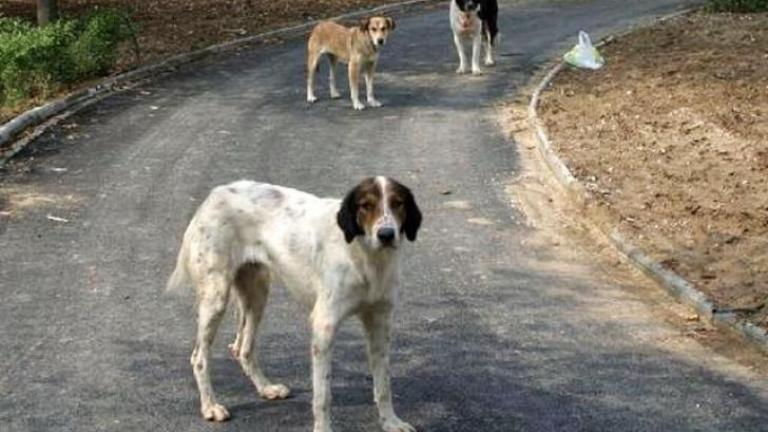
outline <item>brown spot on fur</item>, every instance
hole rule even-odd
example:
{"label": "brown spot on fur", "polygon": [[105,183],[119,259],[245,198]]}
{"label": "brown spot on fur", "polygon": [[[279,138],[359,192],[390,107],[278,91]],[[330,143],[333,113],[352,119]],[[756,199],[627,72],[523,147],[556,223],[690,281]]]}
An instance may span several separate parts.
{"label": "brown spot on fur", "polygon": [[283,193],[277,189],[273,189],[269,188],[271,189],[266,189],[264,192],[265,197],[276,200],[279,200],[283,198]]}
{"label": "brown spot on fur", "polygon": [[337,223],[344,233],[347,242],[351,242],[354,237],[360,235],[373,234],[373,227],[383,214],[385,205],[389,208],[401,231],[405,231],[409,240],[415,240],[417,231],[421,222],[421,214],[409,189],[401,184],[389,178],[385,179],[386,185],[386,198],[380,184],[374,176],[365,179],[349,192],[343,200],[337,216]]}
{"label": "brown spot on fur", "polygon": [[358,189],[357,195],[358,211],[358,222],[363,229],[367,232],[372,232],[373,226],[382,215],[384,207],[383,199],[385,199],[387,205],[398,222],[398,226],[402,226],[406,218],[406,209],[405,204],[408,199],[408,190],[398,182],[387,179],[386,197],[382,197],[382,192],[381,185],[377,182],[375,178],[368,178],[361,183]]}
{"label": "brown spot on fur", "polygon": [[416,238],[416,234],[420,227],[422,218],[422,214],[415,201],[413,194],[408,188],[396,181],[388,178],[388,194],[389,206],[401,229],[406,233],[406,237],[413,242]]}
{"label": "brown spot on fur", "polygon": [[372,232],[373,226],[381,216],[383,209],[382,202],[382,193],[381,188],[375,178],[371,177],[364,180],[359,184],[355,191],[355,199],[358,209],[356,217],[358,223],[363,230],[368,233]]}
{"label": "brown spot on fur", "polygon": [[277,189],[267,187],[258,189],[250,198],[255,205],[259,205],[265,201],[271,201],[270,205],[274,205],[282,201],[284,197],[282,192]]}
{"label": "brown spot on fur", "polygon": [[408,200],[408,193],[406,188],[399,183],[393,181],[389,181],[388,195],[387,197],[390,209],[398,222],[398,226],[403,226],[407,215],[406,205],[405,205]]}

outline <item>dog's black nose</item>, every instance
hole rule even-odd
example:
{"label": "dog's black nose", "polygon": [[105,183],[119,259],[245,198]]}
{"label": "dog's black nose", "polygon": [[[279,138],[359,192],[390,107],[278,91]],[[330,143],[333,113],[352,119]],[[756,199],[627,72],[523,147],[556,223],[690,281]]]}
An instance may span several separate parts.
{"label": "dog's black nose", "polygon": [[378,45],[383,45],[384,43],[384,39],[378,39],[377,41]]}
{"label": "dog's black nose", "polygon": [[377,231],[377,236],[380,241],[384,244],[390,244],[394,241],[396,233],[394,228],[382,228]]}

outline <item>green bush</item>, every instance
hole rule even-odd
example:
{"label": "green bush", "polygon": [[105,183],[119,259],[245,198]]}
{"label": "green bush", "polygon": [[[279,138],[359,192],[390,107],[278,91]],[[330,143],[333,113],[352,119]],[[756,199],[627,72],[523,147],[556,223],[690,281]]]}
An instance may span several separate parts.
{"label": "green bush", "polygon": [[15,33],[25,32],[30,30],[33,26],[28,22],[20,19],[8,18],[0,16],[0,34]]}
{"label": "green bush", "polygon": [[19,20],[0,17],[0,105],[11,105],[29,97],[46,96],[63,84],[103,74],[109,71],[116,58],[118,44],[132,35],[129,21],[125,15],[112,11],[97,11],[81,19],[75,20],[61,20],[40,28]]}
{"label": "green bush", "polygon": [[708,3],[710,10],[718,12],[753,12],[768,11],[768,0],[708,0]]}
{"label": "green bush", "polygon": [[10,32],[0,34],[0,78],[2,102],[7,105],[32,95],[45,95],[55,87],[56,83],[69,82],[76,77],[74,64],[67,52],[68,48],[76,39],[74,32],[75,23],[62,21],[39,28],[27,28],[23,25],[7,24],[3,28],[11,28]]}
{"label": "green bush", "polygon": [[118,51],[118,44],[133,36],[132,28],[126,15],[113,11],[104,11],[91,14],[81,22],[77,41],[70,47],[70,53],[77,67],[77,73],[81,76],[90,76],[106,74],[117,59]]}

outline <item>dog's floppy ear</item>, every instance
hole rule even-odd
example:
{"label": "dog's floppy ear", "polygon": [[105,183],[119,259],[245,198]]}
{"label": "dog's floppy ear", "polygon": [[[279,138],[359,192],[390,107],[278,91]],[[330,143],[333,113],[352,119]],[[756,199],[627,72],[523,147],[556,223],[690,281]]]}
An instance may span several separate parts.
{"label": "dog's floppy ear", "polygon": [[401,185],[400,194],[403,200],[403,204],[405,211],[405,220],[401,228],[405,233],[406,236],[409,241],[415,241],[417,237],[417,233],[420,227],[422,220],[422,214],[411,191],[406,187]]}
{"label": "dog's floppy ear", "polygon": [[390,31],[394,30],[396,26],[395,23],[394,19],[387,17],[386,20],[388,27]]}
{"label": "dog's floppy ear", "polygon": [[360,235],[364,235],[364,232],[358,223],[357,218],[358,213],[357,194],[357,188],[353,188],[346,196],[343,200],[337,215],[337,224],[343,232],[347,243],[351,243],[356,236]]}
{"label": "dog's floppy ear", "polygon": [[360,25],[360,29],[363,31],[367,32],[369,28],[370,21],[370,17],[364,19],[363,20]]}

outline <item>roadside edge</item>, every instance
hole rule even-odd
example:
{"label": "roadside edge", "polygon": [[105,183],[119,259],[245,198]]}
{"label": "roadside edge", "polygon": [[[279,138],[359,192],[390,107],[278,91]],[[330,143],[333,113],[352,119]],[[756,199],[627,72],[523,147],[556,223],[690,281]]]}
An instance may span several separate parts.
{"label": "roadside edge", "polygon": [[[553,80],[566,65],[559,60],[534,88],[528,107],[528,123],[533,129],[537,145],[537,150],[559,185],[565,190],[568,197],[578,208],[583,210],[585,222],[605,236],[611,245],[629,262],[649,276],[671,295],[696,310],[699,315],[715,326],[735,333],[764,352],[768,353],[768,332],[750,322],[741,320],[732,312],[718,309],[716,303],[679,274],[666,268],[624,237],[617,226],[610,226],[596,222],[599,218],[590,217],[590,214],[605,213],[606,209],[592,205],[596,202],[584,185],[576,178],[554,149],[546,129],[537,112],[542,93],[550,86]],[[648,25],[655,24],[690,13],[696,9],[687,9],[661,17]],[[608,42],[638,29],[634,28],[623,33],[605,38],[598,46],[604,45]]]}
{"label": "roadside edge", "polygon": [[[334,17],[308,21],[304,23],[272,30],[254,35],[236,39],[186,53],[179,54],[163,60],[102,80],[90,87],[78,90],[40,106],[27,110],[0,126],[0,147],[9,146],[0,152],[0,166],[22,150],[50,127],[83,108],[115,93],[132,87],[135,83],[174,71],[180,67],[208,56],[227,52],[274,37],[297,37],[322,20],[340,20],[351,19],[375,13],[401,13],[412,7],[438,2],[440,0],[407,0],[402,2],[383,5],[339,15]],[[26,131],[31,131],[27,136],[22,136]]]}

